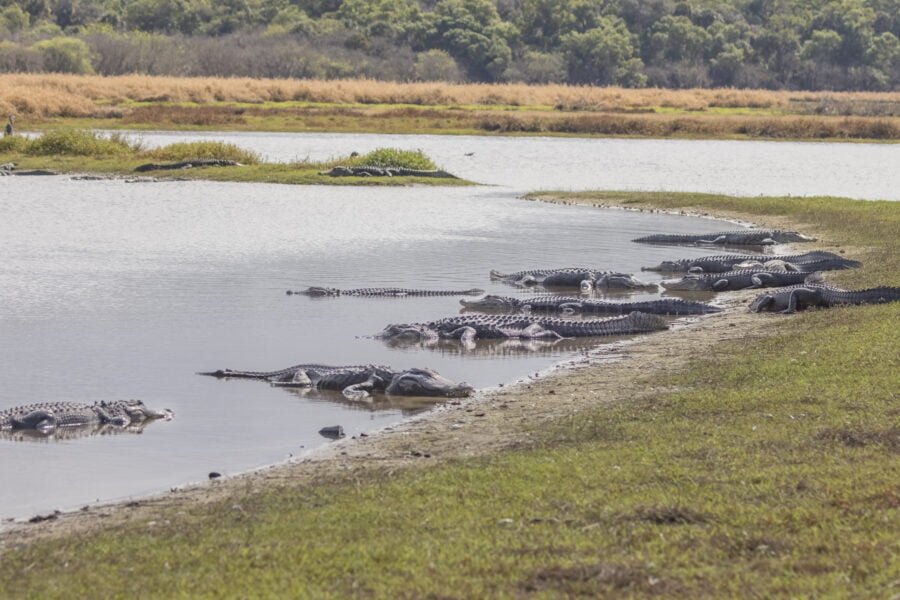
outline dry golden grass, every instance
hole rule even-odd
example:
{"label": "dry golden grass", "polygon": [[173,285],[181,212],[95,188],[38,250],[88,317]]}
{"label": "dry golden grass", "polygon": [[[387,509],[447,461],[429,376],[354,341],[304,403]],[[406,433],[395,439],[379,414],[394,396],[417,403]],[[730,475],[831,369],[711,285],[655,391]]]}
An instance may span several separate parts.
{"label": "dry golden grass", "polygon": [[113,108],[128,102],[192,102],[203,104],[218,102],[243,102],[254,103],[296,101],[378,104],[550,106],[566,111],[581,110],[601,111],[658,107],[697,111],[713,108],[741,108],[786,109],[798,105],[806,107],[866,105],[900,107],[900,93],[851,93],[716,89],[667,90],[555,85],[497,84],[400,83],[369,80],[298,80],[153,77],[141,75],[111,77],[56,74],[0,74],[0,111],[44,117],[65,116],[109,116]]}

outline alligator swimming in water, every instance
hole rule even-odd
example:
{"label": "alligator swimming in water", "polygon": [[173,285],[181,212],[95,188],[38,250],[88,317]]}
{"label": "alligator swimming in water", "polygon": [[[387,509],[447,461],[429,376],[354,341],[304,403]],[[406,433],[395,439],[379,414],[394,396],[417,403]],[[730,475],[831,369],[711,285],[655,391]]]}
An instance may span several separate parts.
{"label": "alligator swimming in water", "polygon": [[559,339],[581,337],[628,335],[664,330],[669,327],[662,317],[633,311],[630,315],[603,319],[573,320],[527,315],[462,315],[423,323],[391,324],[374,337],[385,340],[424,341],[442,339],[457,339],[466,344],[471,344],[478,339]]}
{"label": "alligator swimming in water", "polygon": [[657,284],[640,281],[631,274],[602,271],[580,267],[569,267],[565,268],[525,270],[511,273],[501,273],[492,269],[490,275],[491,279],[505,282],[520,286],[541,285],[547,288],[579,288],[586,292],[592,289],[603,290],[622,290],[645,289],[654,290],[658,288]]}
{"label": "alligator swimming in water", "polygon": [[383,392],[390,395],[442,397],[467,397],[475,391],[472,387],[464,383],[456,383],[429,369],[414,368],[402,370],[396,370],[389,367],[377,365],[331,366],[316,364],[302,364],[271,372],[240,371],[228,369],[198,373],[219,378],[246,378],[266,381],[275,386],[307,388],[340,391],[346,397],[353,399],[365,398],[373,392]]}
{"label": "alligator swimming in water", "polygon": [[667,290],[674,291],[714,291],[739,290],[748,288],[771,287],[776,287],[809,282],[821,282],[821,274],[806,272],[776,272],[756,269],[739,270],[705,275],[689,274],[678,280],[663,281],[660,285]]}
{"label": "alligator swimming in water", "polygon": [[314,297],[334,297],[341,296],[364,297],[416,297],[439,296],[476,295],[483,294],[484,290],[475,288],[464,290],[431,290],[400,288],[360,288],[343,290],[336,288],[313,286],[303,290],[294,291],[288,290],[286,295],[304,295]]}
{"label": "alligator swimming in water", "polygon": [[518,298],[494,295],[488,295],[476,300],[460,300],[461,305],[470,310],[517,312],[523,311],[536,312],[547,312],[567,314],[628,314],[635,311],[650,314],[673,315],[711,314],[719,312],[723,309],[705,303],[669,298],[658,300],[635,302],[612,302],[596,299],[588,299],[570,296],[546,295]]}
{"label": "alligator swimming in water", "polygon": [[900,287],[881,287],[852,291],[833,287],[823,284],[802,284],[769,291],[756,297],[750,305],[750,310],[757,313],[765,311],[791,313],[811,307],[820,307],[824,308],[843,305],[877,304],[900,301]]}
{"label": "alligator swimming in water", "polygon": [[746,229],[742,230],[701,234],[656,234],[633,239],[632,242],[659,244],[708,244],[746,246],[773,245],[778,243],[807,242],[817,241],[816,239],[793,231]]}
{"label": "alligator swimming in water", "polygon": [[862,263],[825,251],[813,251],[808,253],[787,255],[739,254],[729,254],[686,259],[674,261],[665,261],[653,267],[643,267],[641,271],[652,271],[668,273],[683,272],[721,273],[734,270],[735,265],[751,261],[759,262],[763,264],[770,261],[777,260],[802,267],[806,271],[814,271],[835,270],[861,267]]}
{"label": "alligator swimming in water", "polygon": [[31,429],[44,434],[52,434],[56,429],[106,425],[122,428],[156,419],[171,419],[173,414],[169,409],[157,411],[147,408],[141,400],[118,400],[91,404],[68,402],[51,402],[39,403],[0,410],[0,431]]}

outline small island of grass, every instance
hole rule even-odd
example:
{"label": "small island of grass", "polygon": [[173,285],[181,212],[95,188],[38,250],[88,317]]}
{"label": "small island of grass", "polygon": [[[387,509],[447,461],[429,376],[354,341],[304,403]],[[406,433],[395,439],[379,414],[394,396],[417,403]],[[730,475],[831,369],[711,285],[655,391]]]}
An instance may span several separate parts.
{"label": "small island of grass", "polygon": [[466,185],[470,183],[439,169],[435,163],[421,151],[380,148],[369,153],[320,162],[302,161],[286,163],[266,162],[256,153],[225,142],[184,142],[147,150],[141,142],[119,134],[107,136],[88,131],[75,129],[61,129],[47,132],[35,138],[8,136],[0,139],[0,162],[10,166],[10,172],[47,171],[58,173],[76,173],[114,177],[139,175],[160,178],[196,179],[221,181],[337,185]]}

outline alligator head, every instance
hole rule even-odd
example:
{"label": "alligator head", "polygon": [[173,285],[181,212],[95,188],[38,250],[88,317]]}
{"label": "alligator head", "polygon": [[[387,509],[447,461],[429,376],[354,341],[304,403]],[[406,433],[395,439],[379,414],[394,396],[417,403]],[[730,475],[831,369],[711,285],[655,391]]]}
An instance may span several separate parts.
{"label": "alligator head", "polygon": [[688,274],[680,279],[668,281],[664,281],[660,284],[667,290],[678,291],[700,291],[709,290],[708,280],[698,275],[694,275]]}
{"label": "alligator head", "polygon": [[813,242],[818,240],[815,237],[807,236],[796,231],[779,231],[772,236],[778,243],[803,242]]}
{"label": "alligator head", "polygon": [[629,274],[623,273],[604,273],[594,281],[593,285],[595,289],[628,289],[647,288],[656,289],[658,285],[641,281]]}
{"label": "alligator head", "polygon": [[473,300],[460,299],[460,303],[464,308],[484,311],[508,311],[517,308],[517,301],[512,298],[495,295],[487,295],[481,298]]}
{"label": "alligator head", "polygon": [[159,419],[170,420],[173,416],[173,412],[168,409],[157,411],[149,408],[140,400],[118,400],[109,402],[101,402],[97,407],[107,422],[124,425]]}
{"label": "alligator head", "polygon": [[683,270],[682,262],[676,261],[662,261],[660,264],[652,267],[642,267],[642,271],[671,272],[679,272]]}
{"label": "alligator head", "polygon": [[380,339],[418,341],[436,340],[439,335],[425,324],[413,324],[393,324],[389,325],[381,332],[374,337]]}
{"label": "alligator head", "polygon": [[466,397],[474,393],[474,388],[465,383],[457,383],[450,380],[429,369],[411,368],[395,375],[385,389],[386,394],[410,396],[448,397]]}
{"label": "alligator head", "polygon": [[335,296],[340,294],[339,290],[335,288],[316,286],[311,286],[304,290],[293,291],[289,290],[287,291],[287,295],[305,295],[313,297]]}

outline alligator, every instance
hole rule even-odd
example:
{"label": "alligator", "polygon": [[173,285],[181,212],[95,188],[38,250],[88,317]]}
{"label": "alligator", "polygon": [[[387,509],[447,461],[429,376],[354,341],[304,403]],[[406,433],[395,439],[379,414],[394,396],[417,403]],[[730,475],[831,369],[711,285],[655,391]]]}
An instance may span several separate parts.
{"label": "alligator", "polygon": [[443,339],[458,339],[465,344],[472,345],[476,339],[561,339],[579,337],[626,335],[664,330],[669,327],[660,316],[634,312],[628,315],[604,319],[573,320],[525,315],[464,315],[446,318],[425,323],[391,324],[374,337],[385,340],[425,341]]}
{"label": "alligator", "polygon": [[220,378],[239,378],[263,380],[276,387],[293,387],[340,391],[346,398],[361,399],[369,397],[372,392],[383,392],[389,395],[441,397],[467,397],[475,391],[467,383],[455,383],[432,370],[415,368],[398,370],[379,365],[332,366],[317,364],[302,364],[271,372],[242,371],[229,369],[197,373]]}
{"label": "alligator", "polygon": [[702,234],[656,234],[633,239],[633,242],[657,244],[708,244],[746,246],[773,245],[778,243],[807,242],[816,241],[816,238],[810,237],[794,231],[745,229],[732,231]]}
{"label": "alligator", "polygon": [[843,305],[879,304],[900,301],[900,287],[881,287],[852,291],[821,284],[801,284],[770,291],[756,297],[750,305],[750,310],[757,313],[765,311],[774,312],[791,313],[811,307],[820,307],[824,308]]}
{"label": "alligator", "polygon": [[51,402],[39,403],[0,410],[0,431],[30,429],[49,435],[60,428],[80,427],[106,425],[122,428],[152,420],[161,419],[170,420],[173,415],[172,411],[165,409],[157,411],[147,408],[141,400],[119,400],[92,404],[69,402]]}
{"label": "alligator", "polygon": [[603,271],[580,267],[565,267],[567,268],[525,270],[511,273],[503,273],[493,270],[489,273],[492,280],[499,280],[519,286],[541,285],[547,288],[579,288],[586,292],[592,289],[617,289],[621,290],[642,289],[649,289],[654,290],[658,288],[656,284],[644,282],[629,274]]}
{"label": "alligator", "polygon": [[695,274],[689,274],[678,280],[663,281],[660,285],[667,290],[674,291],[716,291],[737,290],[749,288],[774,287],[821,281],[821,274],[806,272],[776,272],[757,269],[746,269],[705,275]]}
{"label": "alligator", "polygon": [[345,296],[368,297],[414,297],[437,296],[478,295],[484,293],[484,290],[474,288],[466,290],[430,290],[399,288],[360,288],[343,290],[336,288],[312,286],[304,290],[294,291],[288,290],[286,295],[304,295],[314,297],[330,297]]}
{"label": "alligator", "polygon": [[456,176],[442,170],[423,170],[398,167],[382,167],[369,165],[353,166],[336,166],[327,171],[323,171],[318,174],[334,177],[344,177],[348,176],[367,177],[384,177],[405,176],[416,177],[449,178],[456,179]]}
{"label": "alligator", "polygon": [[671,298],[639,302],[612,302],[596,299],[588,299],[569,296],[545,295],[520,298],[494,295],[487,295],[482,298],[473,300],[460,299],[462,306],[469,310],[517,312],[523,311],[538,312],[550,312],[568,314],[628,314],[635,311],[651,314],[675,315],[706,314],[721,312],[720,308],[704,303]]}
{"label": "alligator", "polygon": [[834,270],[861,267],[862,263],[825,251],[812,251],[807,253],[787,255],[731,254],[692,258],[675,261],[665,261],[653,267],[643,267],[641,271],[675,272],[720,273],[734,270],[736,265],[751,261],[763,263],[779,260],[790,264],[805,267],[801,270],[812,271]]}
{"label": "alligator", "polygon": [[183,161],[164,163],[151,163],[140,165],[133,170],[136,172],[144,172],[160,170],[177,170],[193,168],[219,167],[238,166],[244,166],[235,160],[209,158],[203,159],[194,159]]}

